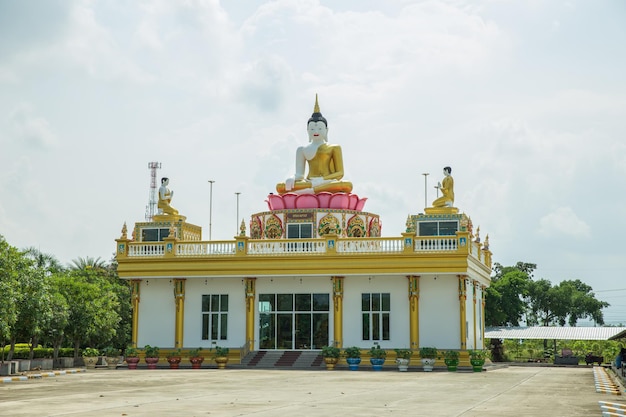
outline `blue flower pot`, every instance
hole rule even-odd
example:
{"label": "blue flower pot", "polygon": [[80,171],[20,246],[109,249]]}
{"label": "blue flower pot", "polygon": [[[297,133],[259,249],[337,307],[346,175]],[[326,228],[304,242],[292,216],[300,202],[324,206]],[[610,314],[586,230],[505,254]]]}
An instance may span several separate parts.
{"label": "blue flower pot", "polygon": [[381,371],[383,367],[385,360],[384,358],[370,358],[370,362],[374,371]]}
{"label": "blue flower pot", "polygon": [[358,370],[360,362],[361,362],[361,358],[346,358],[346,362],[348,363],[349,370],[355,371]]}

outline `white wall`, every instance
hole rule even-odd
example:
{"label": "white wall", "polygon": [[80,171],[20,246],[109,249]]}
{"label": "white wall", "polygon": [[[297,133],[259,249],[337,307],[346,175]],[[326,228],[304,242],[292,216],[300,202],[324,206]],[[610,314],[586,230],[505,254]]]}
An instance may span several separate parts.
{"label": "white wall", "polygon": [[421,275],[420,280],[419,321],[419,341],[420,347],[435,347],[439,349],[460,349],[460,312],[458,290],[458,279],[456,275]]}
{"label": "white wall", "polygon": [[170,279],[152,279],[146,279],[141,281],[140,292],[138,338],[137,343],[140,348],[147,344],[161,348],[174,347],[175,341],[175,309],[174,286]]}
{"label": "white wall", "polygon": [[375,341],[362,339],[361,293],[390,293],[391,300],[390,323],[390,341],[376,341],[383,349],[406,348],[410,346],[409,310],[408,291],[408,279],[403,276],[351,276],[344,279],[344,293],[343,306],[344,315],[343,326],[344,338],[343,347],[358,346],[364,348],[369,348],[373,346]]}
{"label": "white wall", "polygon": [[245,342],[245,288],[243,279],[227,278],[188,278],[186,282],[185,311],[185,317],[183,347],[188,348],[202,347],[207,349],[211,347],[211,341],[202,339],[202,295],[228,294],[228,326],[227,339],[216,341],[214,345],[236,348],[243,346]]}

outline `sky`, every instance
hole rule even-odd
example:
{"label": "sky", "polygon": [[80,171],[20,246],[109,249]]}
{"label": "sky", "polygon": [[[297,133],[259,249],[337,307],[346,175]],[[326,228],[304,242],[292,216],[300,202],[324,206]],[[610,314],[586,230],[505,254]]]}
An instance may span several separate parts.
{"label": "sky", "polygon": [[168,176],[174,195],[172,203],[191,223],[201,226],[207,241],[210,217],[212,240],[232,240],[242,219],[267,210],[266,195],[294,172],[296,147],[308,143],[306,125],[318,93],[321,112],[328,121],[329,141],[343,147],[345,178],[354,184],[353,194],[368,198],[365,211],[381,215],[383,236],[400,236],[408,214],[417,214],[436,197],[435,184],[443,179],[442,167],[451,166],[455,184],[455,203],[489,239],[494,262],[510,266],[520,261],[538,264],[534,279],[564,280],[579,279],[593,287],[597,297],[612,304],[604,314],[608,324],[626,323],[626,250],[622,239],[626,231],[626,23],[626,1],[391,0],[184,0],[176,1],[0,0],[0,233],[13,247],[35,247],[66,264],[82,256],[111,260],[123,225],[144,221],[150,195],[149,161],[161,162],[157,177]]}

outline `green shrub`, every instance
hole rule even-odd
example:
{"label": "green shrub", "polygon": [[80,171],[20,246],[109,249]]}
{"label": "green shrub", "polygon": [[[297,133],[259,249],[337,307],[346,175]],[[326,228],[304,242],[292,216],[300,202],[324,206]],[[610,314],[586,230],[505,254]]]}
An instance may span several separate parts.
{"label": "green shrub", "polygon": [[420,348],[420,358],[422,359],[427,358],[432,359],[436,359],[438,354],[437,348],[433,347],[424,347]]}
{"label": "green shrub", "polygon": [[360,358],[361,356],[360,348],[359,347],[353,346],[354,347],[349,347],[344,349],[344,356],[347,358]]}

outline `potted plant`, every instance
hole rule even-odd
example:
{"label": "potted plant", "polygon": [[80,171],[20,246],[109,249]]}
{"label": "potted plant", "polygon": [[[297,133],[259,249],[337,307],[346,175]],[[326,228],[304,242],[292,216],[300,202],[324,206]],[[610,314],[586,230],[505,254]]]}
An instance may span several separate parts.
{"label": "potted plant", "polygon": [[482,372],[482,368],[485,362],[487,351],[485,350],[469,350],[470,363],[472,366],[474,372]]}
{"label": "potted plant", "polygon": [[378,345],[374,345],[369,352],[370,358],[370,362],[374,371],[381,371],[386,358],[386,351]]}
{"label": "potted plant", "polygon": [[457,371],[458,364],[459,362],[459,358],[460,354],[459,351],[453,350],[449,350],[444,352],[444,363],[446,364],[448,371],[455,372]]}
{"label": "potted plant", "polygon": [[156,366],[159,360],[159,348],[148,345],[147,344],[144,348],[145,357],[144,359],[148,366],[148,369],[156,369]]}
{"label": "potted plant", "polygon": [[86,368],[91,369],[95,369],[98,359],[99,353],[98,349],[89,347],[87,347],[82,351],[82,355]]}
{"label": "potted plant", "polygon": [[225,369],[226,365],[228,361],[229,348],[225,347],[216,346],[215,348],[216,352],[214,358],[215,361],[217,365],[218,369]]}
{"label": "potted plant", "polygon": [[167,353],[166,358],[169,364],[170,369],[179,369],[179,365],[182,359],[182,352],[180,348],[179,348]]}
{"label": "potted plant", "polygon": [[396,362],[398,366],[398,370],[401,372],[405,372],[408,371],[408,366],[413,352],[409,349],[395,349],[396,355]]}
{"label": "potted plant", "polygon": [[111,346],[107,347],[102,350],[102,355],[105,356],[106,360],[107,366],[109,369],[116,369],[117,365],[118,365],[119,361],[120,350]]}
{"label": "potted plant", "polygon": [[326,364],[326,368],[329,370],[334,370],[340,356],[340,348],[333,346],[324,346],[322,349],[322,355]]}
{"label": "potted plant", "polygon": [[358,370],[361,359],[361,353],[359,347],[354,346],[344,349],[344,355],[348,364],[350,370],[354,371]]}
{"label": "potted plant", "polygon": [[136,369],[140,360],[137,349],[132,346],[130,346],[125,349],[125,360],[128,366],[128,370]]}
{"label": "potted plant", "polygon": [[420,354],[421,362],[423,366],[423,370],[426,372],[432,372],[438,353],[436,347],[421,347],[420,350]]}
{"label": "potted plant", "polygon": [[192,369],[200,369],[202,364],[204,360],[204,357],[200,355],[200,351],[203,349],[199,347],[199,348],[195,349],[191,349],[188,354],[189,354],[189,359],[192,365]]}

